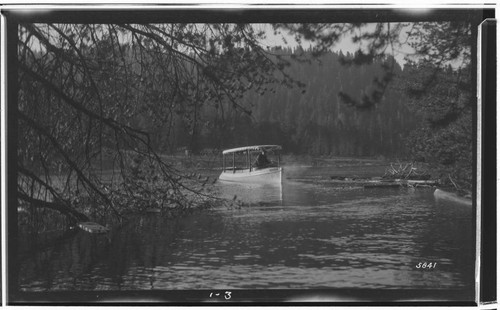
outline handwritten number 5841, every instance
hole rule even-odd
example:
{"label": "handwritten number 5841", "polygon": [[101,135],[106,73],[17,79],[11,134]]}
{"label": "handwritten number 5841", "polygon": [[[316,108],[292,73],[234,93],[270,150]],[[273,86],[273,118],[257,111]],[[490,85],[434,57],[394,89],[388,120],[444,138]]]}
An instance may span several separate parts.
{"label": "handwritten number 5841", "polygon": [[438,262],[419,262],[415,267],[418,269],[434,269],[436,267],[437,263]]}

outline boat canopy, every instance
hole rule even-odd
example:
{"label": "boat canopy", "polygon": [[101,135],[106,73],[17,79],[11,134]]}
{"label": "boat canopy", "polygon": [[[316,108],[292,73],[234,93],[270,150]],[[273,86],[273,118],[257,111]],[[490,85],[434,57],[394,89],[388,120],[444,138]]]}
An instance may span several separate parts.
{"label": "boat canopy", "polygon": [[268,151],[282,150],[280,145],[256,145],[254,146],[248,146],[229,149],[223,151],[222,154],[226,154],[233,153],[248,151],[259,151],[263,150],[267,152]]}

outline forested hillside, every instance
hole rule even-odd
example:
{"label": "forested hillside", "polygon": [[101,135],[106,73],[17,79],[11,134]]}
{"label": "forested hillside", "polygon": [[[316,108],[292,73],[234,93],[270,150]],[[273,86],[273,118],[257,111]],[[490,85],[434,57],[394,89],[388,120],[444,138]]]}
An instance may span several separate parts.
{"label": "forested hillside", "polygon": [[[373,79],[382,75],[382,62],[391,62],[393,58],[388,58],[370,65],[356,66],[342,65],[339,59],[352,59],[355,55],[330,52],[311,61],[295,61],[293,56],[300,53],[302,57],[308,59],[308,51],[294,50],[281,50],[280,55],[288,55],[290,64],[285,70],[291,77],[303,83],[302,87],[290,88],[284,85],[269,85],[266,93],[251,91],[244,94],[241,100],[242,105],[251,108],[251,116],[226,107],[226,116],[223,120],[214,108],[204,110],[198,118],[203,123],[195,130],[185,122],[179,121],[175,134],[175,146],[169,150],[184,146],[196,152],[206,148],[227,148],[237,146],[255,144],[282,144],[285,152],[297,154],[355,156],[402,156],[405,152],[405,138],[417,126],[418,120],[414,112],[410,112],[403,91],[394,87],[387,89],[380,104],[373,108],[361,109],[350,106],[342,102],[339,93],[343,92],[361,98],[373,88]],[[396,63],[396,75],[402,77],[403,69]]]}

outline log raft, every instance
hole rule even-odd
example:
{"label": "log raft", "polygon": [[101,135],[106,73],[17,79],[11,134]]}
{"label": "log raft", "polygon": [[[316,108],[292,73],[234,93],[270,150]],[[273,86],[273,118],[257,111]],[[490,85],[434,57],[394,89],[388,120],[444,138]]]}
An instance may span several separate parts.
{"label": "log raft", "polygon": [[362,186],[365,188],[395,188],[402,187],[435,186],[439,185],[439,180],[423,180],[401,179],[392,179],[374,178],[368,179],[354,178],[335,176],[331,176],[330,179],[334,182],[344,184],[357,185]]}

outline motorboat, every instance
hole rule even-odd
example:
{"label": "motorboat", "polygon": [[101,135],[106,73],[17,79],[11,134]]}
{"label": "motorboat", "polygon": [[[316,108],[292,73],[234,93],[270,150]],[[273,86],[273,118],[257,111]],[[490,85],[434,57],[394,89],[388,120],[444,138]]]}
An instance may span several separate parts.
{"label": "motorboat", "polygon": [[283,169],[280,165],[281,155],[281,146],[277,145],[256,145],[233,148],[222,151],[222,172],[218,180],[229,182],[251,183],[264,184],[281,184]]}

